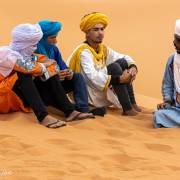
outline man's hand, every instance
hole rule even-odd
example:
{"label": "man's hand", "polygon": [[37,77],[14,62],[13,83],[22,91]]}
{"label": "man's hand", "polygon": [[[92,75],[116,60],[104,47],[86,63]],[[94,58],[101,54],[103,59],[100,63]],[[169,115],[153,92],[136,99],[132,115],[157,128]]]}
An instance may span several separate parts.
{"label": "man's hand", "polygon": [[176,100],[178,103],[179,105],[180,103],[180,93],[176,92]]}
{"label": "man's hand", "polygon": [[137,72],[138,72],[136,67],[132,66],[134,67],[132,67],[128,70],[129,72],[132,76],[136,76]]}
{"label": "man's hand", "polygon": [[128,70],[124,70],[126,71],[123,71],[122,75],[119,76],[120,83],[130,83],[131,82],[133,77],[132,77],[131,73],[128,72]]}
{"label": "man's hand", "polygon": [[171,106],[170,102],[164,102],[157,105],[157,107],[158,111],[160,109],[164,109],[170,107]]}
{"label": "man's hand", "polygon": [[59,76],[60,81],[61,81],[65,80],[67,69],[63,70],[60,70],[58,74]]}
{"label": "man's hand", "polygon": [[74,74],[72,70],[68,69],[68,71],[66,73],[66,78],[67,80],[71,80],[73,78],[73,74]]}

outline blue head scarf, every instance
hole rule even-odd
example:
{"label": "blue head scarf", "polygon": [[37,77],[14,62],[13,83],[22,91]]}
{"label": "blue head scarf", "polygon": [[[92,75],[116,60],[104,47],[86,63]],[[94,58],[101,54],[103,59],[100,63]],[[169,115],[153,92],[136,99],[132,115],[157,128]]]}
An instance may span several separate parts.
{"label": "blue head scarf", "polygon": [[34,52],[45,55],[50,58],[54,59],[54,50],[52,49],[56,48],[56,46],[52,44],[50,44],[47,42],[47,38],[50,36],[56,36],[61,29],[62,26],[61,23],[57,22],[55,22],[48,20],[42,20],[44,21],[40,21],[39,24],[41,28],[43,33],[43,37],[42,38],[39,42],[37,46],[37,50]]}

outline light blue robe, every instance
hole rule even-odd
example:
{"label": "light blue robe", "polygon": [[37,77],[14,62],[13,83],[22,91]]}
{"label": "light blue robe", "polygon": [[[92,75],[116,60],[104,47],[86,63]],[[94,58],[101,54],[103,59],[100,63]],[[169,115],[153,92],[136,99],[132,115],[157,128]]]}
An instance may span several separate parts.
{"label": "light blue robe", "polygon": [[153,115],[154,125],[155,128],[164,127],[170,128],[173,127],[180,127],[180,104],[177,103],[176,98],[176,90],[175,86],[173,70],[173,66],[174,54],[170,56],[166,65],[165,73],[164,74],[162,85],[162,90],[163,100],[166,101],[170,101],[172,102],[172,106],[162,109],[155,111]]}

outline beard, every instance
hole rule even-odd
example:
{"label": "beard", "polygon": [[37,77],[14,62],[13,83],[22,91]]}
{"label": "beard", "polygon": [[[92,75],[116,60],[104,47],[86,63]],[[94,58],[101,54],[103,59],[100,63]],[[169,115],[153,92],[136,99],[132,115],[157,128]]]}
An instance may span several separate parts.
{"label": "beard", "polygon": [[93,42],[96,43],[98,44],[103,42],[101,41],[103,40],[97,40]]}
{"label": "beard", "polygon": [[102,37],[99,37],[94,40],[92,41],[95,43],[99,43],[97,44],[102,43],[103,39]]}

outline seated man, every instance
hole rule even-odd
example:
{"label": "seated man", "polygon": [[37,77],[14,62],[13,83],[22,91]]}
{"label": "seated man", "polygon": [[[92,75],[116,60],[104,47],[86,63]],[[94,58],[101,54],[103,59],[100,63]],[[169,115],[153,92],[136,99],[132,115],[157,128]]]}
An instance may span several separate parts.
{"label": "seated man", "polygon": [[66,121],[71,121],[77,119],[82,119],[87,118],[87,114],[81,113],[75,110],[73,105],[66,96],[64,90],[59,81],[59,78],[57,74],[59,70],[56,65],[56,61],[50,61],[46,56],[40,55],[31,55],[37,47],[37,42],[41,39],[43,35],[40,26],[37,24],[34,25],[30,24],[21,24],[14,28],[12,32],[12,43],[8,46],[0,48],[0,113],[6,113],[21,110],[25,112],[29,112],[31,110],[28,107],[32,108],[39,122],[43,125],[50,128],[55,128],[63,126],[66,124],[64,121],[56,119],[48,114],[47,110],[45,105],[51,105],[58,109],[63,111],[66,117]]}
{"label": "seated man", "polygon": [[176,51],[176,52],[171,55],[168,59],[163,79],[162,86],[163,103],[158,104],[157,106],[158,110],[156,111],[155,112],[153,117],[154,121],[154,126],[155,128],[164,127],[168,128],[175,127],[180,127],[180,117],[179,119],[180,113],[180,20],[179,18],[176,22],[175,28],[174,41],[173,41]]}
{"label": "seated man", "polygon": [[108,18],[105,14],[94,12],[96,13],[87,14],[81,19],[80,28],[86,35],[86,41],[77,47],[69,58],[67,62],[68,66],[73,70],[77,72],[82,74],[87,84],[89,99],[90,104],[96,107],[108,106],[113,104],[119,108],[121,103],[123,110],[123,114],[132,116],[137,115],[140,110],[136,103],[133,90],[132,83],[136,76],[137,72],[137,68],[134,61],[131,57],[118,53],[102,44],[104,36],[104,31],[108,23]]}
{"label": "seated man", "polygon": [[36,53],[45,55],[51,59],[55,60],[60,68],[59,75],[60,80],[63,87],[67,94],[68,93],[73,92],[75,103],[76,110],[80,111],[81,112],[87,112],[89,111],[88,106],[88,101],[87,90],[85,82],[83,77],[80,73],[76,73],[68,69],[68,68],[63,60],[60,52],[57,46],[56,47],[57,40],[57,36],[59,32],[61,29],[61,23],[47,20],[43,20],[45,21],[40,21],[39,24],[41,27],[43,34],[43,36],[37,46]]}

